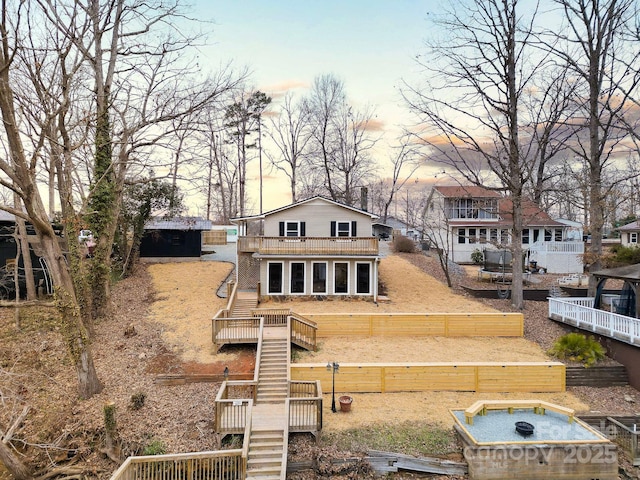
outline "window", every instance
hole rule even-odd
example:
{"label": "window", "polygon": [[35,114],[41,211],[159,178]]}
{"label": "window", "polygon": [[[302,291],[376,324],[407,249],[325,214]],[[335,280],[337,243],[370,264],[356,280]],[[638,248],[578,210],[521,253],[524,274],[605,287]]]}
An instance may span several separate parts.
{"label": "window", "polygon": [[529,244],[530,239],[529,234],[530,236],[530,232],[529,229],[523,229],[522,234],[522,244]]}
{"label": "window", "polygon": [[471,244],[475,244],[477,240],[476,237],[476,228],[469,228],[469,243]]}
{"label": "window", "polygon": [[487,229],[485,228],[480,228],[479,231],[479,240],[481,244],[487,243]]}
{"label": "window", "polygon": [[445,212],[448,219],[462,219],[466,218],[485,219],[498,219],[498,199],[482,199],[460,198],[445,199]]}
{"label": "window", "polygon": [[280,262],[268,262],[268,294],[283,294],[283,264]]}
{"label": "window", "polygon": [[555,235],[554,240],[557,242],[561,242],[562,240],[562,229],[555,229]]}
{"label": "window", "polygon": [[458,242],[459,244],[463,244],[466,243],[466,232],[464,228],[458,228]]}
{"label": "window", "polygon": [[500,239],[501,244],[505,245],[509,244],[509,234],[507,229],[502,229],[501,232],[501,241]]}
{"label": "window", "polygon": [[371,294],[371,263],[357,263],[356,266],[356,294]]}
{"label": "window", "polygon": [[289,237],[300,237],[305,236],[305,222],[293,221],[284,221],[279,223],[279,235]]}
{"label": "window", "polygon": [[353,237],[357,236],[357,221],[331,221],[331,237]]}
{"label": "window", "polygon": [[629,235],[629,243],[633,244],[637,244],[638,242],[638,233],[636,232],[630,232]]}
{"label": "window", "polygon": [[334,294],[348,294],[348,263],[336,262],[334,265]]}
{"label": "window", "polygon": [[538,242],[539,236],[540,231],[537,229],[533,229],[533,243],[534,243]]}
{"label": "window", "polygon": [[490,229],[490,242],[496,244],[498,241],[498,229]]}
{"label": "window", "polygon": [[312,265],[312,293],[317,294],[327,294],[327,263],[314,262]]}
{"label": "window", "polygon": [[552,232],[554,232],[550,229],[545,229],[544,236],[544,240],[545,242],[549,242],[552,241]]}
{"label": "window", "polygon": [[290,265],[290,294],[305,294],[305,262],[292,262]]}

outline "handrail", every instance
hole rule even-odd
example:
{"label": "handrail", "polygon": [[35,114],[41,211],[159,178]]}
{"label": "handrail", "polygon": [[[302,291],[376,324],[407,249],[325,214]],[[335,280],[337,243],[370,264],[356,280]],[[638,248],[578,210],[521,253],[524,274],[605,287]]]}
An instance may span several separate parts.
{"label": "handrail", "polygon": [[293,312],[290,313],[289,320],[289,328],[291,341],[305,348],[311,347],[315,352],[317,349],[317,325],[316,323]]}
{"label": "handrail", "polygon": [[577,327],[610,337],[632,345],[640,345],[640,319],[598,309],[593,307],[594,301],[593,297],[571,298],[550,297],[548,310],[550,318],[575,325]]}
{"label": "handrail", "polygon": [[232,312],[235,306],[235,305],[237,298],[238,283],[236,282],[232,282],[233,284],[232,288],[228,296],[227,302],[226,309],[228,312]]}
{"label": "handrail", "polygon": [[[283,434],[283,445],[281,463],[282,467],[281,469],[280,480],[286,480],[286,475],[287,471],[286,467],[287,463],[288,451],[289,425],[288,419],[287,422],[285,422]],[[286,418],[289,419],[289,410],[290,406],[288,397],[285,401],[285,410]]]}
{"label": "handrail", "polygon": [[244,480],[246,472],[247,457],[243,449],[234,449],[232,450],[222,450],[160,455],[136,456],[128,457],[112,475],[110,480],[135,480],[143,478],[147,480],[163,480],[169,478],[185,478],[185,471],[191,470],[195,478],[205,478],[204,475],[200,476],[198,471],[207,472],[219,472],[221,475],[207,476],[212,480]]}
{"label": "handrail", "polygon": [[379,255],[379,240],[375,237],[238,237],[238,252],[255,252],[263,254],[321,254],[344,255]]}
{"label": "handrail", "polygon": [[292,311],[288,308],[256,308],[251,310],[251,315],[255,317],[263,317],[265,320],[265,326],[274,326],[285,325],[287,317]]}
{"label": "handrail", "polygon": [[[261,359],[262,357],[263,340],[264,326],[264,318],[260,316],[260,324],[258,340],[256,352],[256,359]],[[260,362],[256,360],[254,370],[254,382],[258,383],[260,371]]]}

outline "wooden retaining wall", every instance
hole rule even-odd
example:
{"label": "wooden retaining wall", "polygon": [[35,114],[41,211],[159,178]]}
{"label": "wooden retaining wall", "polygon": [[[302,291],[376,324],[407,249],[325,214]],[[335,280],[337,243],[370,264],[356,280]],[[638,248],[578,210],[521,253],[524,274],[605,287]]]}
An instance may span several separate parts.
{"label": "wooden retaining wall", "polygon": [[[359,393],[379,393],[420,391],[520,392],[565,392],[565,365],[559,362],[494,363],[463,362],[465,363],[419,363],[397,364],[340,364],[338,372],[335,376],[336,392]],[[292,364],[290,368],[291,380],[320,380],[323,393],[332,391],[332,373],[326,369],[326,364]]]}
{"label": "wooden retaining wall", "polygon": [[397,337],[412,337],[435,336],[458,337],[481,336],[522,337],[524,333],[524,324],[523,315],[519,313],[478,313],[472,314],[438,313],[423,314],[415,313],[401,313],[397,314],[382,313],[378,314],[301,314],[306,318],[315,322],[318,326],[317,337],[347,336],[352,337],[390,336]]}

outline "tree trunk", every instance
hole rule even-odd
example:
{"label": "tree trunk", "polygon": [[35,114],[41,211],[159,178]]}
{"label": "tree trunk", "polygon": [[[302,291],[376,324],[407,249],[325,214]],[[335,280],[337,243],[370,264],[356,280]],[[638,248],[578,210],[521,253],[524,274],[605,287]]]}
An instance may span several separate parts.
{"label": "tree trunk", "polygon": [[33,478],[30,468],[21,461],[8,445],[0,441],[0,461],[10,473],[15,480],[29,480]]}

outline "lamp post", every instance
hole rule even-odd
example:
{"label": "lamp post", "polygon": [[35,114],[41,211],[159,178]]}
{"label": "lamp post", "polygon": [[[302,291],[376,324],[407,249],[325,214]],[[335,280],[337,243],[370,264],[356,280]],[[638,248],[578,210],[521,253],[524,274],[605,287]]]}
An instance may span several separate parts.
{"label": "lamp post", "polygon": [[339,365],[338,363],[334,361],[335,362],[328,362],[326,366],[327,370],[332,372],[332,402],[331,409],[334,414],[337,410],[336,408],[335,395],[335,375],[336,373],[339,369]]}

